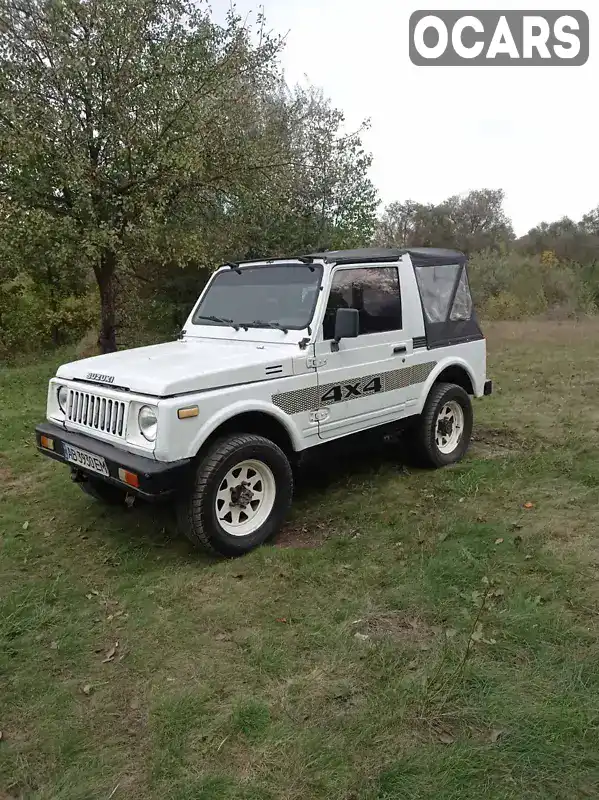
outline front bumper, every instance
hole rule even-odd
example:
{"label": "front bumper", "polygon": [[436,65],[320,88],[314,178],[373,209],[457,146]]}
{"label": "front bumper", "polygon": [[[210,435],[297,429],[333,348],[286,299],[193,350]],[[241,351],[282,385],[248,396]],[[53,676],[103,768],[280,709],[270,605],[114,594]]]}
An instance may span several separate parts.
{"label": "front bumper", "polygon": [[[129,493],[151,501],[162,499],[171,495],[184,486],[188,478],[192,463],[190,459],[165,463],[126,452],[110,444],[95,439],[86,435],[65,430],[61,426],[50,423],[41,423],[35,430],[37,448],[43,454],[68,465],[80,481],[91,477],[119,487]],[[109,475],[108,477],[67,460],[64,453],[64,443],[105,459]],[[134,487],[122,481],[119,477],[119,468],[134,474],[138,477],[138,486]],[[52,440],[54,449],[45,448],[41,442],[42,436]]]}

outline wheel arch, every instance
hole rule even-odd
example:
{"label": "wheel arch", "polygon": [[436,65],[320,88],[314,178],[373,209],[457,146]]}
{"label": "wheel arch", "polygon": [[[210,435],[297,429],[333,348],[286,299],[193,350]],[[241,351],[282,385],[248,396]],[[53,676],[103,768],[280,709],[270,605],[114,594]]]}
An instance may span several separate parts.
{"label": "wheel arch", "polygon": [[217,439],[228,434],[241,433],[252,433],[266,437],[278,445],[289,458],[302,448],[299,433],[292,425],[288,417],[279,409],[265,403],[254,405],[248,408],[247,404],[241,404],[225,409],[200,430],[198,437],[194,443],[193,452],[196,457],[201,453]]}
{"label": "wheel arch", "polygon": [[452,358],[439,363],[428,378],[421,396],[421,407],[423,407],[433,386],[438,383],[452,383],[457,385],[464,389],[469,396],[475,396],[476,392],[476,380],[472,370],[467,363],[461,359]]}

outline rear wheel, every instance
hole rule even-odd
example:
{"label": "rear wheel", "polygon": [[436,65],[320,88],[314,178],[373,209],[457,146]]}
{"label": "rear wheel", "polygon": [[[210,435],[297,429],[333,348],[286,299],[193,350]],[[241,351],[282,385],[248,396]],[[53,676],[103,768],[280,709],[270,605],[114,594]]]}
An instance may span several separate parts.
{"label": "rear wheel", "polygon": [[471,438],[473,423],[473,412],[470,396],[458,385],[446,383],[439,383],[433,385],[417,424],[411,433],[411,449],[418,462],[424,466],[441,467],[454,463],[462,459],[468,448]]}
{"label": "rear wheel", "polygon": [[125,504],[127,492],[116,486],[94,478],[88,477],[86,480],[77,482],[83,492],[98,501],[108,505],[116,506]]}
{"label": "rear wheel", "polygon": [[290,507],[293,490],[293,477],[289,461],[281,449],[269,439],[253,434],[232,434],[216,442],[200,461],[191,489],[180,497],[177,504],[177,513],[180,527],[185,536],[196,545],[201,545],[224,556],[237,556],[248,552],[266,541],[278,532]]}

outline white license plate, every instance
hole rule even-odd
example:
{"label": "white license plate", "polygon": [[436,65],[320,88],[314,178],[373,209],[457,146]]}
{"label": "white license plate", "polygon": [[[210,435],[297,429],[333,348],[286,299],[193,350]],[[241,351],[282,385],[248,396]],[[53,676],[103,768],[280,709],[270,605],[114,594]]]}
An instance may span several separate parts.
{"label": "white license plate", "polygon": [[103,475],[109,476],[109,472],[104,458],[95,455],[71,446],[63,442],[63,452],[66,459],[70,462]]}

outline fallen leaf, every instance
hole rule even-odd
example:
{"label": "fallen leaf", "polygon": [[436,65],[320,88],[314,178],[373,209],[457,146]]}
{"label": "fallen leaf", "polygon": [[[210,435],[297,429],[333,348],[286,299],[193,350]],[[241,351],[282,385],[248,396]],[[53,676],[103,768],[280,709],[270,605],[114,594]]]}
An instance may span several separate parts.
{"label": "fallen leaf", "polygon": [[525,558],[525,560],[530,560],[532,559],[532,555],[526,555]]}
{"label": "fallen leaf", "polygon": [[284,617],[280,618],[277,618],[276,621],[280,623],[287,623],[287,619]]}
{"label": "fallen leaf", "polygon": [[25,521],[22,526],[23,530],[27,530],[29,526],[29,521]]}
{"label": "fallen leaf", "polygon": [[102,661],[102,663],[106,663],[111,662],[114,658],[119,646],[118,640],[114,645],[114,646],[109,649],[105,657]]}
{"label": "fallen leaf", "polygon": [[457,634],[457,630],[453,629],[447,629],[445,632],[446,638],[450,639],[454,638]]}
{"label": "fallen leaf", "polygon": [[522,506],[526,509],[530,509],[534,508],[534,504],[532,502],[528,501]]}
{"label": "fallen leaf", "polygon": [[358,632],[354,634],[354,638],[355,638],[361,641],[365,641],[369,639],[369,636],[365,634]]}
{"label": "fallen leaf", "polygon": [[56,641],[52,641],[50,644],[50,649],[57,650],[58,648],[58,644]]}
{"label": "fallen leaf", "polygon": [[450,734],[446,732],[441,732],[438,737],[440,742],[447,745],[452,744],[456,741],[455,740],[454,737]]}
{"label": "fallen leaf", "polygon": [[133,710],[138,710],[140,707],[140,703],[138,699],[135,698],[131,700],[130,705],[130,709]]}
{"label": "fallen leaf", "polygon": [[82,687],[82,691],[84,695],[88,696],[90,695],[92,691],[92,686],[89,684],[87,684]]}
{"label": "fallen leaf", "polygon": [[90,593],[89,593],[87,594],[86,595],[86,599],[91,600],[93,597],[94,596]]}
{"label": "fallen leaf", "polygon": [[232,575],[232,577],[239,580],[241,580],[246,576],[242,573],[237,573]]}
{"label": "fallen leaf", "polygon": [[502,729],[494,728],[496,729],[492,729],[489,735],[489,741],[492,743],[496,743],[499,739],[499,738],[506,732]]}
{"label": "fallen leaf", "polygon": [[99,591],[95,590],[91,590],[92,595],[98,596],[99,595]]}
{"label": "fallen leaf", "polygon": [[218,633],[215,637],[216,640],[221,641],[227,640],[230,638],[228,634],[224,633]]}
{"label": "fallen leaf", "polygon": [[523,527],[523,525],[515,522],[511,524],[511,529],[514,530],[521,530]]}
{"label": "fallen leaf", "polygon": [[503,538],[499,538],[495,540],[495,545],[503,544],[504,540]]}

